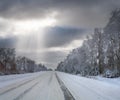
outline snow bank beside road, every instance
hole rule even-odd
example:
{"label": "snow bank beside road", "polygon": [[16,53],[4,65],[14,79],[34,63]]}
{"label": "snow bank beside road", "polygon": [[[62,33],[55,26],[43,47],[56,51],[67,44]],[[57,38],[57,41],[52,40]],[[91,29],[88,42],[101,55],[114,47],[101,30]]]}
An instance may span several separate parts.
{"label": "snow bank beside road", "polygon": [[118,78],[105,78],[100,76],[96,76],[95,79],[100,81],[107,82],[107,83],[120,86],[120,77]]}
{"label": "snow bank beside road", "polygon": [[106,82],[102,81],[100,81],[92,79],[87,78],[74,75],[72,75],[60,72],[57,72],[57,73],[59,77],[63,82],[68,89],[71,93],[75,99],[76,100],[81,100],[79,99],[84,100],[120,100],[120,94],[119,96],[120,90],[120,86],[111,84],[111,83]]}
{"label": "snow bank beside road", "polygon": [[[100,76],[89,76],[85,77],[88,78],[100,81],[104,82],[115,85],[119,85],[120,87],[120,77],[114,78],[109,78],[103,77],[99,75]],[[84,76],[78,75],[76,75],[82,77]]]}

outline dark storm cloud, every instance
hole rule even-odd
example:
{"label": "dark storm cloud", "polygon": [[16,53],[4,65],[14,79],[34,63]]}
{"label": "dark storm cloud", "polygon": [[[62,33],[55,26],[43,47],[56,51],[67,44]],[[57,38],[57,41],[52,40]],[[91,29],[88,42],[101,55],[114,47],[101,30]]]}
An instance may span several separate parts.
{"label": "dark storm cloud", "polygon": [[15,46],[17,42],[17,37],[12,36],[14,37],[10,36],[11,37],[4,37],[6,38],[0,37],[0,48],[15,48]]}
{"label": "dark storm cloud", "polygon": [[88,30],[83,29],[68,27],[56,27],[58,26],[51,28],[47,29],[47,33],[46,31],[44,38],[45,36],[45,46],[48,47],[57,47],[67,45],[74,40],[78,39],[82,39],[85,34],[86,36],[86,31]]}
{"label": "dark storm cloud", "polygon": [[[92,7],[97,6],[101,6],[101,10],[102,9],[106,8],[104,7],[111,8],[114,6],[117,7],[115,6],[119,7],[120,2],[119,0],[113,1],[115,0],[0,0],[0,16],[6,17],[9,18],[27,18],[36,17],[34,18],[39,17],[37,18],[45,16],[48,13],[52,10],[61,10],[59,9],[66,10],[66,9],[69,10],[71,8],[84,8],[89,10],[91,6]],[[70,12],[73,13],[75,12]]]}
{"label": "dark storm cloud", "polygon": [[[46,1],[44,0],[0,0],[0,13],[1,11],[0,15],[3,17],[10,18],[27,18],[36,17],[34,18],[44,16],[44,13],[47,13],[47,10],[44,9],[49,5],[45,5],[46,3]],[[48,1],[47,1],[48,3],[50,2]]]}

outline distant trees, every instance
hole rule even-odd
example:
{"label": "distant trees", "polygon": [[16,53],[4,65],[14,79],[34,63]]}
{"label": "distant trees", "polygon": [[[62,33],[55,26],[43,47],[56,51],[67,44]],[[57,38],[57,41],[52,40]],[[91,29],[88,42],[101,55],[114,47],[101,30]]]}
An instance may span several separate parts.
{"label": "distant trees", "polygon": [[120,76],[120,9],[115,9],[111,14],[111,16],[108,23],[104,29],[96,28],[95,27],[94,34],[93,34],[88,37],[87,38],[84,42],[82,46],[78,48],[73,50],[67,57],[63,62],[59,63],[57,70],[66,72],[71,73],[78,73],[82,75],[96,75],[101,74],[107,77],[115,77]]}
{"label": "distant trees", "polygon": [[44,65],[40,64],[36,64],[35,61],[32,60],[28,58],[24,57],[16,57],[15,54],[15,49],[11,48],[0,48],[0,74],[7,74],[22,73],[33,72],[42,71],[46,71],[47,69]]}
{"label": "distant trees", "polygon": [[30,72],[34,72],[34,67],[36,66],[35,62],[25,57],[17,57],[16,60],[16,65],[17,69],[19,72],[20,73]]}
{"label": "distant trees", "polygon": [[42,71],[47,71],[48,70],[44,65],[40,64],[39,64],[35,66],[34,69],[35,72]]}
{"label": "distant trees", "polygon": [[5,74],[14,73],[16,71],[15,64],[15,49],[7,48],[0,48],[0,72],[7,73]]}
{"label": "distant trees", "polygon": [[19,73],[32,72],[42,71],[46,71],[47,69],[44,65],[40,64],[36,64],[35,61],[34,61],[30,59],[25,57],[20,57],[20,56],[16,58],[16,63],[17,71],[18,69]]}

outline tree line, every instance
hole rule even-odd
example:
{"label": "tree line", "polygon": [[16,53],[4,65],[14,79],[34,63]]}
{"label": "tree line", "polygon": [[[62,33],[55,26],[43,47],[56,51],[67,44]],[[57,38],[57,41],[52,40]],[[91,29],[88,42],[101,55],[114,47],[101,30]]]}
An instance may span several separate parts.
{"label": "tree line", "polygon": [[110,15],[109,21],[105,27],[103,28],[95,28],[93,34],[89,36],[88,35],[85,41],[84,39],[83,45],[80,47],[76,49],[75,49],[71,52],[70,53],[64,61],[59,63],[57,68],[56,70],[70,73],[79,74],[84,75],[82,76],[91,75],[102,75],[106,77],[116,77],[120,76],[120,9],[115,9],[115,10],[111,12],[111,17]]}
{"label": "tree line", "polygon": [[15,50],[14,48],[0,48],[0,75],[11,74],[15,74],[26,73],[33,72],[42,71],[46,71],[47,69],[44,65],[40,64],[36,64],[35,61],[32,60],[26,57],[20,57],[22,56],[16,57]]}

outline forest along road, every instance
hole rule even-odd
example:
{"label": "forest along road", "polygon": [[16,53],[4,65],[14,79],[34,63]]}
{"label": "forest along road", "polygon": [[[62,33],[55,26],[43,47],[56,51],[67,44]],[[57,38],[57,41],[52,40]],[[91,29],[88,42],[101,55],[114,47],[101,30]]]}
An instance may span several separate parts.
{"label": "forest along road", "polygon": [[41,72],[29,74],[15,75],[4,76],[0,76],[0,100],[120,100],[120,94],[119,96],[120,90],[120,85],[113,84],[96,80],[92,79],[90,79],[74,75],[66,74],[67,73],[57,72],[48,71],[46,72]]}

